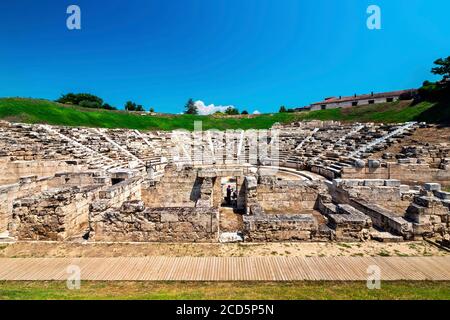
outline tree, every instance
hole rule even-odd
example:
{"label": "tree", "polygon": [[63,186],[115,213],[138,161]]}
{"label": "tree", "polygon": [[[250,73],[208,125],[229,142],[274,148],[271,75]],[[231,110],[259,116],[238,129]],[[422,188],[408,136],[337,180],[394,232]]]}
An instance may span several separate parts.
{"label": "tree", "polygon": [[152,106],[149,110],[150,113],[154,113],[155,111],[153,107]]}
{"label": "tree", "polygon": [[197,115],[198,114],[198,110],[196,105],[195,104],[194,100],[192,99],[193,98],[189,99],[185,106],[185,114]]}
{"label": "tree", "polygon": [[287,111],[286,107],[285,106],[281,106],[279,110],[279,113],[286,113]]}
{"label": "tree", "polygon": [[67,104],[77,105],[90,108],[101,108],[103,105],[103,99],[97,96],[91,94],[85,93],[80,93],[76,94],[72,93],[67,93],[69,94],[62,95],[56,102],[60,103]]}
{"label": "tree", "polygon": [[230,115],[239,115],[239,110],[236,108],[232,107],[228,107],[225,112],[225,114]]}
{"label": "tree", "polygon": [[93,108],[98,109],[102,107],[103,106],[96,101],[83,100],[77,104],[81,107],[88,108]]}
{"label": "tree", "polygon": [[436,75],[442,75],[444,79],[444,80],[449,79],[450,79],[450,56],[448,57],[443,59],[441,58],[435,61],[434,64],[438,66],[433,68],[432,69],[432,73]]}
{"label": "tree", "polygon": [[116,108],[112,106],[107,103],[105,103],[102,107],[103,109],[108,110],[117,110]]}
{"label": "tree", "polygon": [[249,114],[248,111],[244,110],[243,110],[241,114],[244,115],[248,115]]}
{"label": "tree", "polygon": [[136,110],[136,111],[140,112],[144,112],[145,110],[143,106],[141,105],[137,105]]}
{"label": "tree", "polygon": [[125,110],[130,111],[136,111],[137,106],[136,103],[135,103],[131,101],[127,101],[125,105]]}

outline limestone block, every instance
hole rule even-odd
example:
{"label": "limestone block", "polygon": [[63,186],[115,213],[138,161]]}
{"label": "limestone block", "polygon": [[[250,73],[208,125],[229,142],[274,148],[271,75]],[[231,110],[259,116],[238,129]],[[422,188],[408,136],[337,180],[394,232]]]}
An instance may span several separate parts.
{"label": "limestone block", "polygon": [[178,215],[171,213],[162,213],[161,216],[161,222],[179,222]]}
{"label": "limestone block", "polygon": [[135,201],[128,201],[123,203],[120,209],[121,212],[126,213],[134,213],[141,212],[145,210],[145,206],[143,201],[137,200],[133,200]]}
{"label": "limestone block", "polygon": [[354,164],[356,168],[364,168],[366,166],[366,162],[364,160],[358,159],[356,159]]}
{"label": "limestone block", "polygon": [[403,193],[408,193],[410,190],[410,186],[408,185],[400,185],[400,192]]}
{"label": "limestone block", "polygon": [[438,183],[427,183],[424,185],[424,189],[427,191],[440,191],[441,189],[441,185]]}
{"label": "limestone block", "polygon": [[364,182],[364,186],[369,187],[380,186],[384,186],[384,180],[378,179],[373,179],[371,180],[365,180]]}
{"label": "limestone block", "polygon": [[384,185],[390,187],[400,187],[401,185],[401,184],[400,180],[392,179],[388,180],[385,180]]}
{"label": "limestone block", "polygon": [[435,196],[440,199],[445,200],[450,200],[450,192],[438,191],[434,191]]}
{"label": "limestone block", "polygon": [[380,167],[381,165],[380,161],[378,160],[369,160],[368,163],[369,168],[371,168],[375,169]]}

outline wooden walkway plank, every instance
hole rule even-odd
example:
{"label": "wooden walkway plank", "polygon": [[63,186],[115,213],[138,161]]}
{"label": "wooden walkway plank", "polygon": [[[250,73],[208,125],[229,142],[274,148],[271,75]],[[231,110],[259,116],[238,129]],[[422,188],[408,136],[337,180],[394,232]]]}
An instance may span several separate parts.
{"label": "wooden walkway plank", "polygon": [[382,281],[406,280],[415,281],[427,280],[444,281],[450,281],[450,257],[322,257],[309,258],[295,257],[135,257],[121,257],[114,258],[0,258],[0,281],[10,280],[25,281],[60,281],[67,280],[70,275],[67,268],[72,265],[79,267],[81,272],[81,280],[104,281],[280,281],[365,281],[369,278],[368,266],[376,266],[380,268]]}

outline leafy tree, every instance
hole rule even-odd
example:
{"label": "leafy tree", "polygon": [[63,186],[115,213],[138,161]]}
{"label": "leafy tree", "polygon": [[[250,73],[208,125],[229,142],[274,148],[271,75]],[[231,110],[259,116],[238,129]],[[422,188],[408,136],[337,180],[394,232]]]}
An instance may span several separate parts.
{"label": "leafy tree", "polygon": [[103,109],[108,110],[117,110],[116,108],[112,106],[107,103],[105,103],[102,107]]}
{"label": "leafy tree", "polygon": [[239,110],[236,108],[232,107],[228,107],[225,112],[225,114],[230,115],[239,115]]}
{"label": "leafy tree", "polygon": [[189,99],[185,106],[185,114],[197,115],[198,114],[198,110],[193,99]]}
{"label": "leafy tree", "polygon": [[249,114],[247,110],[243,110],[241,114],[244,115],[248,115]]}
{"label": "leafy tree", "polygon": [[145,111],[144,107],[141,105],[137,105],[136,110],[136,111],[143,112]]}
{"label": "leafy tree", "polygon": [[136,111],[137,106],[136,103],[135,103],[131,101],[127,101],[125,105],[125,110],[130,111]]}
{"label": "leafy tree", "polygon": [[150,113],[154,113],[155,111],[153,107],[152,106],[149,110]]}
{"label": "leafy tree", "polygon": [[102,107],[102,105],[97,101],[82,100],[82,101],[77,104],[81,107],[88,108],[93,108],[98,109]]}
{"label": "leafy tree", "polygon": [[285,106],[281,106],[279,110],[279,113],[286,113],[287,111],[286,107]]}
{"label": "leafy tree", "polygon": [[110,110],[117,110],[116,108],[107,103],[103,103],[103,99],[97,96],[91,94],[85,93],[79,93],[77,94],[73,93],[69,93],[61,96],[56,102],[66,104],[75,105],[87,108],[92,108]]}
{"label": "leafy tree", "polygon": [[433,68],[432,69],[432,73],[436,75],[442,75],[444,79],[450,79],[450,55],[449,57],[442,59],[444,58],[441,58],[435,61],[434,64],[438,66]]}
{"label": "leafy tree", "polygon": [[[73,94],[75,93],[67,93],[69,94],[62,95],[56,102],[62,103],[64,104],[81,105],[81,102],[85,101],[87,101],[82,104],[86,105],[91,105],[97,108],[100,108],[103,104],[103,99],[91,94],[85,93]],[[85,103],[88,102],[90,103]]]}

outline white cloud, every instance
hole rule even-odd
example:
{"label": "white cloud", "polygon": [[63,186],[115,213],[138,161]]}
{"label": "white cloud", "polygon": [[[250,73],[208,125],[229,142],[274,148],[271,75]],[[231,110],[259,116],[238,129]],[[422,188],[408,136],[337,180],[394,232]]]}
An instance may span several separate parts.
{"label": "white cloud", "polygon": [[252,113],[255,115],[259,115],[262,113],[260,112],[257,110],[256,110]]}
{"label": "white cloud", "polygon": [[196,106],[200,115],[208,115],[213,114],[219,111],[220,112],[224,112],[230,107],[234,108],[235,107],[231,105],[223,106],[215,106],[214,104],[206,105],[205,104],[203,101],[200,100],[195,102],[195,106]]}

